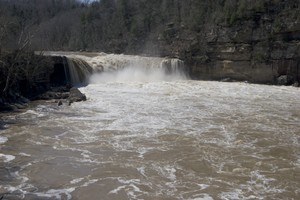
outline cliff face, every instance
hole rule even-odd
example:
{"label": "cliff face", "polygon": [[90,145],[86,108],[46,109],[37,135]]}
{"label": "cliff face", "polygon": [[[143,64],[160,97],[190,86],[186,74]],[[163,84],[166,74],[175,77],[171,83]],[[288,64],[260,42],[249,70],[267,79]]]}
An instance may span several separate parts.
{"label": "cliff face", "polygon": [[266,4],[259,8],[251,7],[244,8],[242,13],[234,15],[229,18],[227,22],[219,23],[207,22],[198,33],[188,31],[183,27],[176,27],[170,26],[165,29],[165,33],[172,33],[173,29],[174,35],[170,34],[168,39],[174,41],[168,44],[165,40],[159,45],[167,55],[178,56],[186,61],[189,66],[190,73],[193,78],[220,80],[225,79],[229,79],[259,83],[277,83],[278,77],[287,75],[291,80],[289,83],[300,82],[300,16],[299,3],[292,3],[292,1],[278,3]]}

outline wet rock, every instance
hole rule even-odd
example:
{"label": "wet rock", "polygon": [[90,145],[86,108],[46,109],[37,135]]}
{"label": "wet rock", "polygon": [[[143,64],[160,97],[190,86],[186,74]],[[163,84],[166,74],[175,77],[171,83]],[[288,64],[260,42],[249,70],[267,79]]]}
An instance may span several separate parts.
{"label": "wet rock", "polygon": [[56,105],[60,106],[63,105],[62,101],[58,101],[58,104]]}
{"label": "wet rock", "polygon": [[37,99],[45,100],[58,99],[67,99],[69,96],[69,92],[57,92],[49,91],[39,96],[38,97]]}
{"label": "wet rock", "polygon": [[12,105],[14,105],[17,109],[25,109],[26,108],[26,104],[22,104],[16,103]]}
{"label": "wet rock", "polygon": [[55,99],[58,98],[56,93],[54,92],[49,92],[51,91],[47,92],[39,96],[38,99],[45,100]]}
{"label": "wet rock", "polygon": [[0,111],[15,111],[19,109],[25,109],[28,105],[29,100],[21,96],[16,95],[17,98],[12,101],[9,102],[5,102],[5,99],[0,98]]}
{"label": "wet rock", "polygon": [[299,82],[297,81],[292,85],[295,87],[299,87]]}
{"label": "wet rock", "polygon": [[294,78],[291,76],[287,75],[283,75],[277,78],[277,84],[279,85],[283,85],[288,86],[294,84]]}
{"label": "wet rock", "polygon": [[62,99],[67,99],[69,96],[70,87],[68,86],[60,86],[58,87],[52,87],[47,91],[41,94],[34,98],[31,99],[33,100],[45,100]]}
{"label": "wet rock", "polygon": [[223,78],[225,79],[221,79],[220,82],[232,82],[235,81],[230,78]]}
{"label": "wet rock", "polygon": [[53,92],[60,93],[69,92],[70,88],[66,87],[51,87],[51,91]]}
{"label": "wet rock", "polygon": [[30,101],[30,100],[22,96],[19,96],[19,102],[25,104],[29,103]]}
{"label": "wet rock", "polygon": [[0,105],[0,111],[13,111],[17,109],[17,108],[12,105],[5,103],[1,104]]}
{"label": "wet rock", "polygon": [[86,94],[81,93],[79,89],[78,88],[74,88],[74,87],[70,89],[70,94],[68,98],[69,102],[69,106],[70,105],[74,102],[86,101],[87,99],[85,95]]}

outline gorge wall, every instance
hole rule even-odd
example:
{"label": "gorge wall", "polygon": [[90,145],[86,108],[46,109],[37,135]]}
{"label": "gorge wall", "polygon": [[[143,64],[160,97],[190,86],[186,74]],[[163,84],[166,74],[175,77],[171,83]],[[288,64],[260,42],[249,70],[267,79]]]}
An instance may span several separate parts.
{"label": "gorge wall", "polygon": [[[300,15],[299,4],[294,1],[274,1],[273,4],[263,4],[259,7],[249,5],[236,13],[233,12],[230,18],[223,22],[215,23],[209,20],[196,32],[188,29],[183,26],[177,26],[173,23],[168,24],[163,33],[164,39],[158,38],[158,40],[153,42],[164,55],[178,57],[184,60],[189,67],[190,76],[196,79],[215,80],[227,79],[257,83],[276,84],[278,77],[287,76],[291,79],[290,83],[300,81]],[[281,4],[286,3],[286,5]]]}

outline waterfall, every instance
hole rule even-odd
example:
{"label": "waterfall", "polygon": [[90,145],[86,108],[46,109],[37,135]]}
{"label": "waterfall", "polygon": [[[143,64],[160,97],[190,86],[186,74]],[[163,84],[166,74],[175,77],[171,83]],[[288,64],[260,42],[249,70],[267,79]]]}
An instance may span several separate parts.
{"label": "waterfall", "polygon": [[171,58],[151,57],[139,56],[111,54],[106,54],[102,53],[97,56],[90,58],[82,58],[86,60],[94,69],[97,69],[104,72],[108,72],[120,70],[130,67],[133,68],[140,68],[146,70],[154,70],[160,68],[164,69],[167,73],[176,73],[183,72],[184,70],[184,63],[181,59]]}
{"label": "waterfall", "polygon": [[111,54],[103,54],[99,54],[101,55],[85,60],[95,69],[97,69],[102,72],[92,76],[90,80],[92,83],[105,82],[127,82],[140,81],[144,82],[157,81],[167,81],[184,79],[188,78],[184,72],[184,63],[182,60],[174,58],[148,57],[142,56],[121,55]]}
{"label": "waterfall", "polygon": [[138,56],[118,54],[93,53],[71,52],[46,52],[45,55],[60,56],[64,56],[67,60],[70,81],[72,85],[87,84],[89,80],[90,82],[115,81],[141,81],[164,80],[169,80],[186,79],[187,77],[184,71],[185,67],[182,60],[175,58],[148,57],[144,56]]}
{"label": "waterfall", "polygon": [[88,63],[81,59],[69,57],[67,57],[68,68],[69,70],[70,80],[73,86],[74,85],[86,84],[88,83],[88,79],[94,72],[94,70]]}
{"label": "waterfall", "polygon": [[166,73],[173,74],[182,74],[183,76],[184,70],[184,63],[183,61],[179,59],[174,59],[174,58],[172,59],[166,59],[162,60],[161,65],[162,68],[164,68]]}

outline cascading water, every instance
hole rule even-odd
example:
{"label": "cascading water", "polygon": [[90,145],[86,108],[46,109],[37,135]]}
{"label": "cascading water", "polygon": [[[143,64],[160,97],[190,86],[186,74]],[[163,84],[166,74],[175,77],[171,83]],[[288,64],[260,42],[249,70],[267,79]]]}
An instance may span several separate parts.
{"label": "cascading water", "polygon": [[67,62],[69,71],[69,75],[71,80],[72,85],[76,85],[85,84],[87,83],[88,79],[94,72],[94,70],[88,63],[81,59],[69,57],[67,57]]}
{"label": "cascading water", "polygon": [[249,84],[245,83],[232,83],[197,81],[187,80],[181,70],[183,63],[176,59],[154,58],[107,54],[59,53],[74,62],[74,76],[73,81],[78,83],[92,74],[85,67],[92,68],[93,74],[89,79],[90,84],[79,89],[87,95],[87,101],[58,107],[56,103],[46,102],[37,106],[31,106],[25,112],[6,114],[2,117],[4,122],[0,129],[0,199],[7,200],[23,199],[28,200],[93,200],[97,199],[106,200],[164,200],[171,199],[179,200],[284,199],[300,199],[300,103],[299,88]]}
{"label": "cascading water", "polygon": [[185,69],[184,62],[179,59],[171,58],[149,57],[125,55],[110,54],[100,53],[96,54],[82,53],[50,52],[46,52],[46,55],[65,56],[67,59],[71,82],[73,85],[77,85],[81,83],[85,83],[89,78],[93,82],[120,81],[138,81],[179,80],[179,79],[183,80],[187,78],[187,76],[184,71]]}

